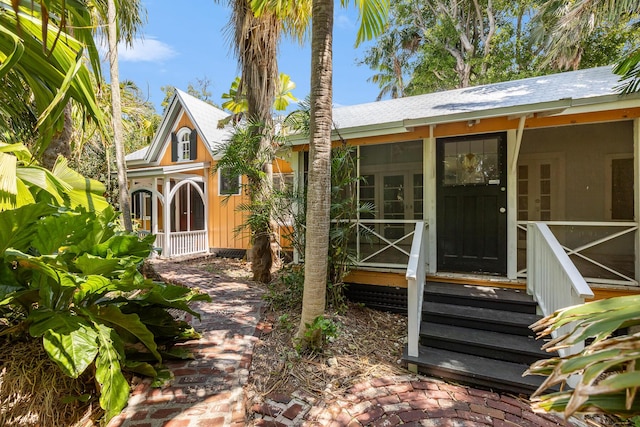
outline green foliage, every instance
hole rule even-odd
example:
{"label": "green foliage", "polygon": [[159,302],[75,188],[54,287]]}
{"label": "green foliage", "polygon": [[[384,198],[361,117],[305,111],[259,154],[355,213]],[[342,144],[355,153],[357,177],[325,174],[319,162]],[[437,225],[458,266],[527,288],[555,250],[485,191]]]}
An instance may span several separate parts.
{"label": "green foliage", "polygon": [[285,330],[289,332],[293,330],[294,326],[293,322],[291,321],[290,316],[286,313],[278,317],[278,325]]}
{"label": "green foliage", "polygon": [[371,206],[359,204],[356,195],[358,183],[360,179],[356,174],[356,164],[355,147],[344,144],[332,150],[331,165],[331,205],[330,212],[332,221],[329,233],[329,238],[327,303],[339,311],[344,311],[346,307],[344,292],[345,288],[344,279],[351,269],[357,262],[357,256],[351,245],[358,230],[357,223],[353,221],[359,214],[371,212]]}
{"label": "green foliage", "polygon": [[[392,3],[389,27],[366,53],[362,61],[375,72],[371,80],[381,88],[380,96],[399,97],[452,89],[465,86],[462,69],[469,69],[468,85],[486,84],[535,76],[569,68],[587,68],[611,64],[638,45],[638,28],[630,24],[638,20],[633,13],[597,18],[593,23],[592,9],[605,8],[617,2],[567,2],[563,0],[536,1],[528,0],[511,1],[443,2],[432,0],[401,0]],[[495,31],[491,32],[493,20]]]}
{"label": "green foliage", "polygon": [[[560,310],[542,319],[532,326],[539,338],[547,336],[565,326],[568,332],[559,331],[559,336],[543,346],[550,351],[580,343],[587,339],[593,339],[581,352],[569,357],[556,357],[534,363],[526,373],[547,376],[544,382],[534,394],[534,406],[549,411],[564,412],[567,417],[575,413],[606,413],[627,417],[640,414],[640,401],[637,397],[637,391],[640,386],[640,335],[636,333],[626,333],[618,334],[614,332],[640,326],[640,296],[634,295],[596,301]],[[544,394],[549,387],[563,383],[575,374],[579,380],[575,388],[552,393]]]}
{"label": "green foliage", "polygon": [[[244,88],[241,89],[241,81],[240,77],[236,77],[231,85],[228,93],[223,93],[221,97],[224,101],[221,107],[228,110],[235,115],[248,112],[248,102]],[[297,98],[291,93],[296,86],[288,74],[280,73],[273,106],[275,110],[282,111],[286,110],[291,102],[297,102]]]}
{"label": "green foliage", "polygon": [[34,164],[29,150],[23,145],[18,143],[8,144],[0,142],[0,211],[23,206],[39,201],[72,207],[83,206],[88,209],[101,210],[106,208],[107,204],[102,195],[105,190],[104,185],[97,181],[85,178],[70,168],[65,158],[59,157],[51,171]]}
{"label": "green foliage", "polygon": [[178,309],[197,315],[189,306],[191,301],[208,300],[207,296],[182,287],[155,282],[144,278],[137,269],[150,252],[154,236],[148,236],[141,240],[135,235],[118,232],[115,227],[117,214],[109,207],[99,213],[78,209],[57,208],[41,202],[0,213],[0,316],[3,320],[0,335],[18,335],[26,333],[42,339],[46,352],[65,374],[76,378],[92,366],[101,390],[100,404],[105,410],[107,419],[114,417],[126,404],[130,389],[121,371],[129,369],[154,376],[157,371],[149,362],[160,363],[174,341],[198,336],[187,323],[173,319],[167,309]]}
{"label": "green foliage", "polygon": [[265,294],[264,299],[276,310],[281,310],[301,306],[302,302],[304,279],[304,270],[303,265],[298,264],[286,265],[282,270],[278,280],[269,285],[269,291]]}
{"label": "green foliage", "polygon": [[[304,349],[314,353],[320,353],[328,341],[337,337],[338,335],[338,325],[333,320],[324,318],[323,316],[317,316],[311,324],[305,324],[304,341],[306,345]],[[302,347],[298,344],[297,349],[298,353],[302,352]]]}

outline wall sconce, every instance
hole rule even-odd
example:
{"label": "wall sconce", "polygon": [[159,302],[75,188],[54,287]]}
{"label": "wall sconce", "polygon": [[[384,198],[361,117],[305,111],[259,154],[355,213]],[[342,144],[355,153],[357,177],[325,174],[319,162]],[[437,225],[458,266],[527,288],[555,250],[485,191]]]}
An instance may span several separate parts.
{"label": "wall sconce", "polygon": [[480,119],[479,119],[468,120],[467,125],[468,127],[472,127],[476,125],[480,122]]}

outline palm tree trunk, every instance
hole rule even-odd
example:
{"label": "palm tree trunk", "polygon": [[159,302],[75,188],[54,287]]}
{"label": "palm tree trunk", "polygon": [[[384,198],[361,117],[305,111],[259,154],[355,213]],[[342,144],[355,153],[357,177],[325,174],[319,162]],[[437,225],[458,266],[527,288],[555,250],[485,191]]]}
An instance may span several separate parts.
{"label": "palm tree trunk", "polygon": [[116,22],[116,8],[114,0],[108,0],[108,36],[109,50],[110,72],[110,81],[112,101],[112,119],[114,143],[116,151],[116,161],[118,176],[120,210],[122,214],[122,219],[125,230],[130,232],[133,230],[131,216],[130,196],[129,196],[123,140],[121,101],[120,92],[118,55],[117,42],[118,40]]}
{"label": "palm tree trunk", "polygon": [[52,170],[59,155],[69,159],[71,155],[71,140],[73,132],[73,126],[71,105],[71,101],[69,100],[63,111],[64,124],[62,130],[54,135],[42,155],[42,163],[45,168]]}
{"label": "palm tree trunk", "polygon": [[264,132],[272,132],[272,107],[275,97],[278,80],[277,48],[281,27],[280,22],[273,13],[265,13],[258,17],[254,15],[249,0],[236,0],[234,7],[235,40],[242,69],[242,85],[247,88],[248,118],[262,125],[253,129],[262,134],[258,155],[262,162],[261,166],[263,177],[250,184],[250,195],[253,207],[259,211],[251,213],[263,219],[254,223],[252,231],[253,244],[251,256],[253,279],[266,284],[271,281],[271,271],[275,258],[273,229],[269,199],[272,192],[272,164],[274,156],[270,137]]}
{"label": "palm tree trunk", "polygon": [[319,331],[315,331],[315,336],[305,337],[306,328],[316,318],[323,315],[325,311],[330,218],[331,135],[332,125],[332,56],[333,0],[312,0],[312,31],[310,115],[310,152],[307,197],[304,285],[302,315],[297,337],[303,349],[310,344],[317,345],[322,338]]}

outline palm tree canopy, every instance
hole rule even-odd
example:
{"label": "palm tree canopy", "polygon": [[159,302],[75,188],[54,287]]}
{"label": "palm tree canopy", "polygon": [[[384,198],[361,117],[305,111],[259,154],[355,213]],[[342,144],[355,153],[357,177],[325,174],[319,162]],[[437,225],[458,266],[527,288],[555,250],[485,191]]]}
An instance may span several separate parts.
{"label": "palm tree canopy", "polygon": [[[311,17],[311,0],[251,0],[251,6],[254,12],[258,16],[267,12],[275,14],[278,19],[282,20],[285,32],[301,41],[305,39]],[[389,0],[354,0],[359,12],[359,27],[355,44],[359,45],[364,41],[370,40],[383,32],[386,26],[390,4]],[[350,4],[350,0],[341,0],[341,6],[346,7]]]}

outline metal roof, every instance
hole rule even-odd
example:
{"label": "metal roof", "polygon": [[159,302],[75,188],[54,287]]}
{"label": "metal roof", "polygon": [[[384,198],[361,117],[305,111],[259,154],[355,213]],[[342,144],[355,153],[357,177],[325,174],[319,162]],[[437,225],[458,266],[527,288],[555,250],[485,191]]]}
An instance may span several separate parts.
{"label": "metal roof", "polygon": [[166,111],[150,145],[127,155],[126,161],[135,165],[151,164],[156,163],[168,145],[171,133],[178,122],[181,112],[184,111],[190,119],[203,142],[213,155],[218,147],[232,136],[232,125],[227,125],[222,128],[218,128],[218,122],[229,116],[229,114],[183,91],[177,89]]}
{"label": "metal roof", "polygon": [[604,102],[603,97],[607,97],[607,103],[619,97],[616,87],[620,85],[619,76],[612,72],[612,67],[607,66],[497,83],[413,96],[349,106],[336,107],[333,111],[334,126],[342,132],[351,129],[377,129],[394,127],[407,127],[413,124],[441,123],[487,116],[488,111],[505,114],[516,114],[521,111],[549,108],[555,104],[566,107],[593,102]]}

